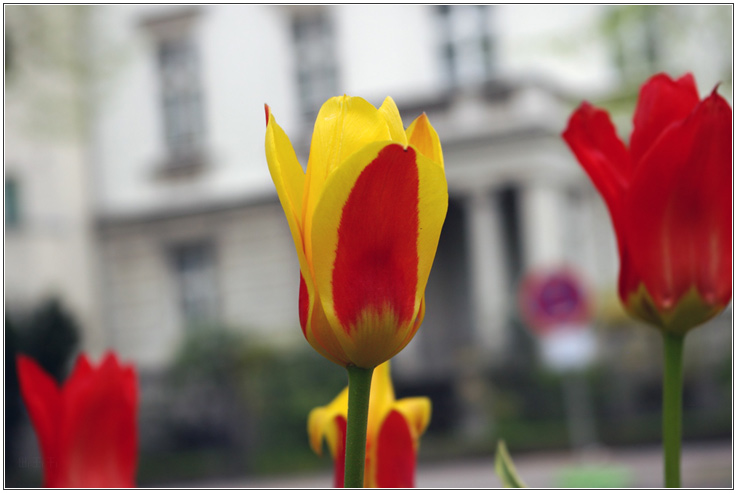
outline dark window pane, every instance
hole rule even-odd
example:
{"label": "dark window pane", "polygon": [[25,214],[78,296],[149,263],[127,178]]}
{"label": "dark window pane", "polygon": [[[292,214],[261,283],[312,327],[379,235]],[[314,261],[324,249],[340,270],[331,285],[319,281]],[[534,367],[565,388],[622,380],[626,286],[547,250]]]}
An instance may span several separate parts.
{"label": "dark window pane", "polygon": [[20,223],[20,207],[19,186],[16,179],[9,178],[5,180],[5,228],[12,228],[17,227]]}
{"label": "dark window pane", "polygon": [[446,82],[452,86],[459,86],[482,83],[490,78],[494,70],[495,46],[493,35],[490,28],[490,18],[491,8],[486,5],[455,5],[453,6],[439,6],[438,10],[439,26],[439,34],[442,40],[441,45],[441,55],[446,72]]}
{"label": "dark window pane", "polygon": [[178,38],[174,40],[166,40],[159,43],[158,51],[164,130],[167,146],[171,154],[178,155],[190,153],[197,150],[202,145],[204,129],[201,92],[199,80],[199,67],[195,48],[191,40],[187,38]]}
{"label": "dark window pane", "polygon": [[218,299],[217,282],[214,249],[210,242],[199,242],[176,246],[170,250],[170,258],[178,291],[180,312],[186,326],[190,327],[217,322],[218,318]]}
{"label": "dark window pane", "polygon": [[300,99],[304,115],[312,115],[316,113],[324,102],[331,97],[337,95],[338,90],[337,73],[337,60],[335,54],[335,45],[334,34],[328,16],[321,12],[310,15],[298,15],[293,20],[294,47],[296,56],[297,66],[296,72]]}

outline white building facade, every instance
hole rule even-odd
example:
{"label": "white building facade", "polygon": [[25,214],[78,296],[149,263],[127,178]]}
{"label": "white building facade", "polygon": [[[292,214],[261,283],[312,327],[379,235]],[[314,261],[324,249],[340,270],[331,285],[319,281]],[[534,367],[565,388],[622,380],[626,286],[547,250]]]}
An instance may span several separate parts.
{"label": "white building facade", "polygon": [[[428,291],[428,312],[422,332],[396,362],[400,372],[428,375],[428,355],[440,349],[456,348],[435,362],[438,373],[471,346],[491,355],[503,352],[515,285],[524,268],[567,261],[604,266],[607,283],[616,276],[616,261],[605,211],[559,137],[570,107],[556,89],[515,68],[515,30],[506,27],[528,14],[511,6],[343,6],[145,6],[101,7],[96,14],[100,49],[121,50],[122,68],[97,89],[94,139],[96,227],[101,263],[104,324],[107,344],[144,366],[157,367],[168,361],[185,331],[209,324],[222,324],[274,342],[301,344],[297,314],[298,268],[288,228],[269,177],[263,150],[264,128],[263,103],[269,104],[305,162],[313,119],[321,103],[335,94],[359,95],[378,105],[387,94],[395,99],[407,124],[422,111],[427,112],[443,142],[452,207]],[[570,237],[586,238],[570,214],[594,214],[608,245],[604,252]],[[577,82],[604,85],[607,77],[593,71]],[[582,7],[582,19],[593,14]]]}
{"label": "white building facade", "polygon": [[[560,137],[570,113],[581,99],[606,94],[620,83],[605,44],[590,33],[606,11],[604,6],[504,5],[500,6],[350,5],[326,6],[247,5],[179,6],[124,5],[91,7],[86,22],[86,37],[78,51],[94,69],[94,84],[81,88],[90,127],[49,151],[19,134],[11,114],[22,93],[6,85],[6,301],[21,304],[54,285],[69,300],[85,326],[84,348],[96,354],[110,346],[143,368],[156,369],[167,364],[186,332],[220,324],[273,344],[303,344],[297,317],[298,263],[264,158],[264,103],[268,103],[294,144],[301,161],[305,164],[313,120],[321,102],[338,93],[362,96],[377,105],[389,94],[396,100],[406,125],[425,110],[443,143],[451,204],[427,294],[427,317],[417,337],[397,359],[396,368],[408,377],[438,378],[464,361],[492,362],[505,353],[515,311],[518,278],[530,268],[566,263],[579,269],[598,295],[612,301],[617,272],[615,243],[605,208]],[[68,219],[36,221],[50,226],[44,240],[8,223],[8,200],[20,180],[34,197],[27,210]],[[705,91],[716,71],[713,52],[696,74]],[[63,172],[52,164],[58,159],[69,163]]]}

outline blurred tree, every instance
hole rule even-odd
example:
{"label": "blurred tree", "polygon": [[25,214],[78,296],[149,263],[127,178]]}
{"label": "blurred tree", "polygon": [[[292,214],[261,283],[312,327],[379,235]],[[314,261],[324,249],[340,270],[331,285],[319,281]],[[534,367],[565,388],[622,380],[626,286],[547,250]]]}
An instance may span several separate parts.
{"label": "blurred tree", "polygon": [[17,332],[11,319],[6,314],[5,318],[4,341],[4,356],[5,360],[4,367],[5,410],[4,417],[5,443],[5,470],[11,477],[15,469],[17,441],[17,432],[22,414],[21,410],[19,388],[16,370],[15,357],[17,352],[18,342]]}
{"label": "blurred tree", "polygon": [[637,83],[657,70],[661,55],[660,44],[663,40],[662,36],[664,17],[669,13],[658,5],[613,5],[607,7],[601,21],[601,31],[609,47],[614,64],[625,83],[632,82]]}
{"label": "blurred tree", "polygon": [[702,71],[726,85],[727,93],[732,85],[732,60],[731,56],[732,22],[732,7],[728,5],[614,5],[604,6],[597,30],[610,54],[614,66],[619,76],[621,87],[619,93],[612,102],[630,111],[635,102],[641,83],[655,73],[665,71],[676,77],[687,71],[696,72]]}
{"label": "blurred tree", "polygon": [[[6,81],[11,99],[21,98],[25,101],[27,110],[23,115],[23,121],[17,122],[29,132],[49,138],[65,140],[78,137],[85,131],[84,92],[90,71],[85,44],[90,6],[13,5],[6,9],[6,66]],[[55,118],[48,117],[51,112]]]}
{"label": "blurred tree", "polygon": [[78,347],[80,330],[72,315],[63,307],[61,301],[56,298],[52,298],[40,305],[25,322],[19,325],[19,351],[33,358],[60,383],[65,379],[71,360]]}
{"label": "blurred tree", "polygon": [[100,95],[100,84],[110,80],[128,59],[130,51],[110,40],[110,36],[95,36],[96,43],[89,43],[95,30],[106,27],[95,19],[100,6],[84,5],[8,5],[5,9],[5,44],[6,96],[11,100],[23,99],[25,110],[20,121],[13,122],[33,135],[55,140],[85,139],[90,130],[93,107]]}

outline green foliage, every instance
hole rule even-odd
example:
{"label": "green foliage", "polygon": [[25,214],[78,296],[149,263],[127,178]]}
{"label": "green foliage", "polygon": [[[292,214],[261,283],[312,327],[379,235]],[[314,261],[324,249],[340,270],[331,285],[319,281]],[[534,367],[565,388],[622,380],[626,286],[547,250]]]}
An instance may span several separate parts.
{"label": "green foliage", "polygon": [[621,466],[588,464],[583,466],[567,467],[557,472],[555,480],[556,487],[569,489],[570,488],[618,488],[618,489],[631,487],[633,480],[633,474],[631,470],[626,467]]}
{"label": "green foliage", "polygon": [[345,370],[328,361],[310,348],[306,348],[286,353],[272,353],[269,357],[253,358],[247,380],[246,393],[248,399],[260,403],[256,413],[258,425],[258,459],[253,465],[255,472],[281,472],[314,467],[322,462],[310,450],[307,438],[307,415],[313,408],[327,404],[338,394],[347,383]]}
{"label": "green foliage", "polygon": [[[147,411],[154,423],[144,424],[160,433],[159,444],[143,444],[139,472],[139,485],[152,484],[163,481],[193,480],[211,477],[240,476],[247,474],[290,473],[327,466],[329,459],[317,457],[309,447],[306,428],[308,411],[331,401],[346,384],[345,370],[329,362],[307,347],[297,349],[273,348],[253,340],[246,331],[219,327],[198,327],[187,334],[159,388],[160,407]],[[197,466],[183,466],[190,463]]]}
{"label": "green foliage", "polygon": [[[634,105],[640,84],[653,74],[662,71],[677,77],[687,71],[698,71],[703,66],[709,66],[727,87],[732,85],[732,60],[730,51],[732,32],[732,7],[728,5],[610,5],[605,7],[597,27],[601,38],[621,79],[620,93],[615,95],[609,110],[631,112],[624,107]],[[698,43],[699,50],[708,61],[695,59],[691,48]]]}

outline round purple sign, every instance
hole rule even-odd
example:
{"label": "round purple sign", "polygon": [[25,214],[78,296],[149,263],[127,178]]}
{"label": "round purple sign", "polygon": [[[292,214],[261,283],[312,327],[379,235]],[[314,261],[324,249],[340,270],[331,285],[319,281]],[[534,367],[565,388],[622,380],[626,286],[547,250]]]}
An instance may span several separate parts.
{"label": "round purple sign", "polygon": [[519,295],[520,310],[523,317],[533,328],[542,333],[547,332],[556,326],[567,326],[581,324],[587,320],[589,315],[588,304],[582,282],[568,269],[561,269],[553,271],[533,271],[524,278],[521,284]]}

